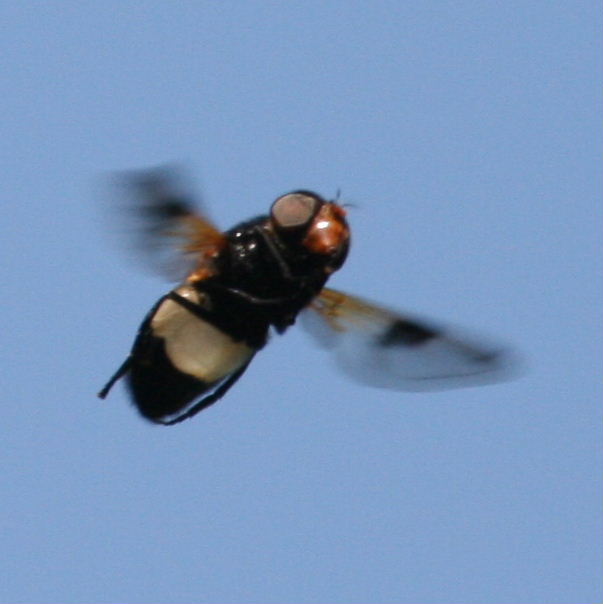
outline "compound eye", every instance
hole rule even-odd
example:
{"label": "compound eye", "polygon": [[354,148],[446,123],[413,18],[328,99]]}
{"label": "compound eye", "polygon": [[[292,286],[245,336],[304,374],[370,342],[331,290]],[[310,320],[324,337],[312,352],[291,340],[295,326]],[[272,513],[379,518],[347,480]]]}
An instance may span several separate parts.
{"label": "compound eye", "polygon": [[272,219],[277,227],[283,229],[296,229],[306,226],[314,217],[318,211],[320,202],[318,198],[305,193],[291,193],[278,198],[274,203],[271,210]]}

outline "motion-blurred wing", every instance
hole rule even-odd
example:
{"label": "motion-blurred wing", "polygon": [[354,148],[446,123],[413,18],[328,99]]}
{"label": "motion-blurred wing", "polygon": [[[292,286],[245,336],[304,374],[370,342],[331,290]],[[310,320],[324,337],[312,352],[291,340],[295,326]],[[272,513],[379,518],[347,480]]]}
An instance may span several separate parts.
{"label": "motion-blurred wing", "polygon": [[440,390],[485,384],[504,380],[512,376],[515,363],[510,351],[478,341],[457,330],[443,328],[392,312],[363,300],[325,287],[302,315],[303,324],[322,344],[333,350],[344,371],[355,379],[369,385],[404,391],[419,391]]}
{"label": "motion-blurred wing", "polygon": [[114,203],[112,210],[117,210],[118,217],[126,228],[125,235],[130,246],[134,248],[145,264],[173,281],[180,281],[193,272],[203,278],[211,274],[213,260],[226,243],[226,238],[208,219],[198,212],[181,174],[173,168],[160,168],[144,171],[132,171],[119,174],[112,178],[111,193]]}

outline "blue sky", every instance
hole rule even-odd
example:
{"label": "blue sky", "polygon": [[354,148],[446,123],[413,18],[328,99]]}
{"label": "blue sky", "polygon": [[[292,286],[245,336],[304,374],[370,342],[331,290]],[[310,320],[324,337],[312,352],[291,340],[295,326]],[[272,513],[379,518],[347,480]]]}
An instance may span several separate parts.
{"label": "blue sky", "polygon": [[[2,400],[0,600],[4,602],[114,602],[571,603],[603,600],[601,309],[601,206],[602,13],[597,2],[114,2],[5,3],[1,9],[3,218]],[[186,424],[166,429],[145,423],[132,409],[121,385],[102,403],[94,395],[122,360],[147,309],[171,286],[127,261],[104,217],[98,187],[103,173],[182,160],[198,181],[214,221],[223,228],[264,211],[278,194],[299,187],[352,201],[353,251],[331,285],[398,308],[471,327],[515,345],[527,357],[531,370],[520,380],[495,386],[430,394],[404,394],[367,388],[348,381],[300,329],[273,340],[224,400]]]}

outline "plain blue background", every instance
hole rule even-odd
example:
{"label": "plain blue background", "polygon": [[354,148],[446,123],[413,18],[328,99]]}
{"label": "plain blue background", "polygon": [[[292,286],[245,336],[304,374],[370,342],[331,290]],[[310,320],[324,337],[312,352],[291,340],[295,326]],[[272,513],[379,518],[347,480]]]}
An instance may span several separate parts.
{"label": "plain blue background", "polygon": [[[603,601],[601,341],[602,207],[601,203],[602,13],[599,2],[339,2],[4,2],[1,10],[2,200],[2,408],[0,594],[1,602],[195,602],[587,603]],[[225,399],[190,422],[173,428],[155,427],[138,418],[120,385],[104,403],[94,395],[121,362],[146,311],[171,286],[129,262],[105,222],[98,192],[103,172],[185,161],[199,182],[214,221],[222,228],[265,211],[276,195],[301,186],[352,202],[353,250],[331,285],[406,310],[473,327],[514,344],[529,360],[531,371],[518,382],[435,394],[405,394],[370,389],[349,382],[300,329],[274,339]]]}

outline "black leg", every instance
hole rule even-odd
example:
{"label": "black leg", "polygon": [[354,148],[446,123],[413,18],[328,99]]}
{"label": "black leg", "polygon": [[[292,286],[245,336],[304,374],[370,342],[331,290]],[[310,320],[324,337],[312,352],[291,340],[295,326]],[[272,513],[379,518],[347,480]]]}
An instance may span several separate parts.
{"label": "black leg", "polygon": [[212,316],[210,312],[205,309],[199,304],[192,302],[183,296],[182,296],[175,291],[172,291],[165,297],[175,302],[196,316],[211,323],[212,321]]}
{"label": "black leg", "polygon": [[254,305],[261,306],[281,306],[289,301],[287,297],[273,298],[260,298],[246,292],[237,288],[217,286],[219,289],[228,293],[228,294],[243,300]]}
{"label": "black leg", "polygon": [[253,357],[223,382],[210,394],[202,399],[190,408],[189,410],[173,419],[169,420],[156,419],[150,420],[155,423],[167,426],[173,425],[181,422],[194,416],[204,409],[216,402],[230,389],[243,374],[249,365]]}
{"label": "black leg", "polygon": [[119,368],[97,395],[99,398],[104,399],[108,394],[110,390],[117,381],[129,370],[131,363],[131,355],[129,355]]}
{"label": "black leg", "polygon": [[295,279],[292,275],[289,268],[282,255],[272,240],[262,227],[258,225],[254,228],[255,232],[259,235],[277,263],[282,276],[284,279],[292,281]]}
{"label": "black leg", "polygon": [[[212,283],[211,286],[204,287],[202,282],[196,285],[199,290],[207,292],[216,291],[223,292],[257,306],[279,306],[289,302],[288,298],[283,297],[279,298],[260,298],[239,289]],[[172,291],[166,296],[200,318],[210,321],[215,317],[198,304],[192,302],[174,291]]]}

